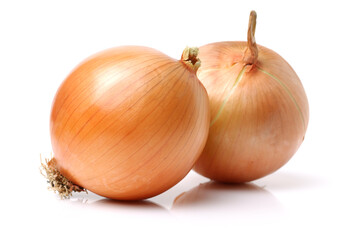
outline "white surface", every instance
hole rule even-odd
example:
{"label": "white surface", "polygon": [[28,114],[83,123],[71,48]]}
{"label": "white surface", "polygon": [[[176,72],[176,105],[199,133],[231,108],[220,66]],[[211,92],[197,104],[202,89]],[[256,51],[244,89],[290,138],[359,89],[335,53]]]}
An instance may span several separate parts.
{"label": "white surface", "polygon": [[[107,239],[222,239],[359,239],[360,211],[359,203],[360,161],[359,147],[360,123],[359,31],[360,17],[355,1],[228,1],[217,2],[183,1],[178,2],[168,1],[57,1],[0,1],[0,133],[1,181],[0,214],[1,224],[0,239]],[[143,203],[122,203],[103,199],[93,194],[77,194],[69,200],[60,200],[52,193],[46,190],[46,182],[39,173],[39,154],[49,154],[51,150],[48,127],[51,102],[60,83],[81,60],[98,51],[118,45],[145,45],[158,49],[178,59],[185,45],[200,46],[209,42],[229,40],[246,40],[248,14],[253,8],[258,14],[256,37],[257,42],[276,51],[290,63],[302,80],[310,102],[310,121],[305,141],[295,156],[280,171],[246,186],[223,186],[212,183],[193,172],[172,189]]]}

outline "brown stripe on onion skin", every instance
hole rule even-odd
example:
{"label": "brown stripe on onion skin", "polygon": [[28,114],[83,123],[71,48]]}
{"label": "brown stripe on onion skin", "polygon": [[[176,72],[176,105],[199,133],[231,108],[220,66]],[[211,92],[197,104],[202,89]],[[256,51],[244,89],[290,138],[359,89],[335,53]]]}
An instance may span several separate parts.
{"label": "brown stripe on onion skin", "polygon": [[[133,171],[136,172],[140,169],[145,167],[150,164],[153,164],[151,163],[153,162],[150,161],[146,162],[142,165],[138,167],[138,168]],[[134,173],[131,173],[130,172],[128,176],[123,176],[123,179],[125,179],[127,178],[132,174]],[[157,153],[161,151],[161,147],[157,152],[153,153],[156,155],[157,154],[159,154]],[[177,144],[179,143],[176,143],[172,145],[176,146],[179,145]],[[194,111],[197,109],[195,108],[191,109]],[[117,181],[121,181],[122,179],[117,179]],[[190,170],[192,166],[189,166],[189,168]],[[182,121],[179,121],[180,125]],[[188,111],[187,107],[185,110]],[[111,186],[111,181],[109,185]],[[193,115],[192,113],[189,115]],[[156,135],[159,133],[154,134]],[[155,156],[150,157],[152,158]],[[168,137],[171,138],[171,137],[172,136]],[[165,144],[166,143],[162,144],[165,145]],[[116,155],[115,153],[114,155]],[[117,165],[116,167],[118,167]],[[191,121],[191,118],[190,119]],[[179,125],[178,126],[179,128]]]}
{"label": "brown stripe on onion skin", "polygon": [[[198,128],[202,128],[207,127],[202,124],[202,123],[197,116],[193,116],[195,117],[189,118],[189,121],[194,120],[192,119],[197,119],[196,123],[191,130],[190,134],[186,140],[185,139],[186,144],[183,149],[178,149],[180,148],[173,147],[173,149],[180,151],[174,155],[180,154],[179,159],[182,159],[184,154],[188,151],[197,151],[196,157],[193,159],[197,159],[201,152],[205,144],[199,148],[188,139],[191,139],[193,134],[197,136],[196,138],[201,139],[202,137],[200,136],[198,137],[199,134],[197,130]],[[202,98],[202,102],[199,105],[201,106],[195,106],[195,104],[192,108],[192,111],[190,115],[192,115],[198,111],[195,111],[199,108],[203,111],[198,115],[208,115],[209,118],[209,112],[207,112],[207,108],[201,107],[202,105],[208,106],[208,102],[207,98]],[[181,169],[185,167],[180,165],[184,162],[180,161],[178,161],[174,162],[175,166],[172,168],[176,169],[180,168]],[[200,91],[203,87],[199,82],[191,81],[192,84],[200,84],[202,88],[197,88],[198,93],[195,96],[204,94],[204,92]],[[186,166],[191,168],[193,164]],[[178,141],[174,146],[178,145],[179,143]],[[164,161],[160,163],[165,165]],[[168,162],[168,165],[173,164]],[[188,121],[187,125],[191,123]],[[184,176],[186,175],[185,173]]]}
{"label": "brown stripe on onion skin", "polygon": [[[304,129],[306,132],[309,116],[309,107],[308,102],[304,88],[300,80],[298,81],[289,81],[289,79],[299,79],[296,73],[287,61],[286,61],[279,55],[275,52],[263,46],[259,46],[259,48],[263,52],[262,57],[261,63],[258,64],[257,67],[279,79],[292,96],[295,102],[299,107],[302,117],[304,120]],[[284,68],[277,67],[276,63],[279,64],[284,65]],[[290,71],[286,71],[287,68]]]}
{"label": "brown stripe on onion skin", "polygon": [[[219,142],[224,142],[225,137],[229,138],[229,134],[234,133],[238,134],[232,138],[234,143],[247,142],[247,145],[239,145],[235,148],[231,147],[231,144],[228,145],[228,149],[218,148],[213,153],[214,158],[230,159],[226,163],[222,163],[212,167],[217,171],[222,171],[225,176],[223,181],[228,181],[236,178],[240,181],[247,181],[247,172],[253,175],[255,171],[259,172],[257,176],[261,176],[260,172],[273,172],[284,164],[290,156],[285,156],[284,161],[271,161],[274,157],[269,155],[276,153],[281,141],[276,141],[272,147],[266,151],[270,154],[265,158],[258,155],[269,146],[257,143],[252,145],[252,138],[257,135],[257,142],[269,131],[274,128],[279,136],[287,136],[287,135],[280,123],[282,118],[280,116],[278,121],[271,121],[280,124],[275,127],[267,128],[262,119],[266,118],[270,107],[263,104],[272,101],[279,102],[278,106],[287,105],[292,106],[291,100],[283,102],[282,100],[288,97],[286,92],[275,82],[268,78],[260,79],[266,83],[260,82],[254,86],[254,79],[247,77],[245,72],[245,76],[239,86],[241,90],[236,92],[232,98],[233,102],[229,102],[229,107],[233,106],[233,109],[228,109],[228,112],[235,112],[239,114],[231,114],[231,117],[225,117],[226,121],[221,123],[220,126],[224,127],[217,136]],[[297,131],[303,132],[301,119],[295,114],[291,114],[290,117],[294,118],[293,121],[298,123],[294,127],[298,126]],[[256,127],[250,131],[249,128],[240,128],[238,133],[232,130],[237,124],[248,126],[252,124]],[[241,172],[241,168],[246,169],[252,169],[242,173],[243,180],[236,176],[236,173]],[[272,114],[281,115],[282,111],[276,110],[276,107],[273,107]],[[266,94],[266,92],[272,92],[278,91],[279,95]],[[293,127],[290,125],[286,132],[292,131]],[[244,85],[250,85],[251,88],[247,90]],[[293,151],[297,150],[298,146],[294,145]],[[250,161],[254,162],[250,165],[248,165]],[[243,159],[249,159],[245,162]],[[270,99],[274,97],[278,99]],[[258,170],[252,168],[257,168]]]}
{"label": "brown stripe on onion skin", "polygon": [[[88,117],[86,122],[82,124],[80,124],[77,121],[74,126],[76,126],[76,124],[78,124],[81,126],[80,130],[76,133],[73,139],[78,139],[78,135],[88,123],[92,120],[94,116],[96,116],[99,111],[95,111],[90,117]],[[143,95],[138,98],[138,100],[133,103],[127,110],[127,111],[131,109],[130,108],[134,107],[139,100],[140,100],[147,95],[146,94],[150,92],[150,90]],[[101,119],[99,120],[101,121],[107,117],[107,115],[103,115]],[[91,110],[92,107],[94,107],[94,105],[91,105],[88,109],[87,111]],[[86,136],[81,136],[80,140],[86,138]],[[101,100],[101,97],[100,97],[96,100],[97,102]],[[97,128],[97,124],[96,124],[91,127],[96,128]],[[117,105],[121,105],[125,103],[124,102],[121,102]],[[79,118],[80,119],[81,119],[85,116],[81,115]],[[112,124],[110,124],[106,126],[110,128]],[[72,145],[72,141],[73,141],[72,139],[71,142],[70,141],[69,145]],[[112,102],[111,98],[108,104],[111,104],[111,100]],[[113,124],[116,120],[114,118]],[[86,114],[86,111],[83,113]],[[144,76],[144,77],[145,78],[147,75]],[[154,79],[153,77],[150,81],[153,79]],[[157,86],[160,82],[157,84],[156,84]],[[74,147],[76,148],[76,144]],[[175,70],[177,69],[172,69]],[[172,72],[168,73],[169,74]],[[119,120],[118,118],[117,121]]]}
{"label": "brown stripe on onion skin", "polygon": [[[172,149],[176,148],[179,144],[179,140],[181,139],[183,134],[185,134],[185,131],[178,129],[179,128],[182,121],[179,121],[180,124],[178,124],[174,131],[178,131],[182,133],[181,134],[178,140],[174,144],[170,144],[172,145]],[[133,171],[136,172],[140,170],[138,169],[144,168],[148,168],[148,165],[150,165],[153,163],[150,161],[146,162],[145,162],[136,169]],[[162,150],[161,148],[166,145],[167,139],[166,141],[160,148],[160,149],[155,152],[150,158],[152,159]],[[193,114],[197,109],[194,105],[191,109],[191,113],[186,115],[194,116],[193,115]],[[122,178],[126,180],[133,173],[129,171],[128,175]],[[190,109],[186,107],[184,110],[185,110],[184,114],[180,119],[184,117],[185,113],[189,112]],[[173,133],[168,136],[168,140],[176,139],[170,135],[174,134]],[[167,130],[159,126],[159,130],[165,131]],[[153,136],[156,136],[161,137],[157,131],[155,135]],[[193,164],[190,166],[189,164],[188,168],[190,172],[190,170]],[[173,156],[177,154],[172,154],[170,150],[169,154]],[[186,174],[186,173],[179,179],[179,180],[183,178]],[[189,117],[189,121],[193,120],[192,116],[190,119]],[[149,149],[145,151],[150,154]],[[154,167],[151,171],[154,173]],[[176,85],[172,88],[176,89]],[[179,163],[182,161],[174,161]],[[123,180],[121,179],[117,179],[117,181]],[[139,149],[134,153],[135,155]],[[189,122],[185,125],[187,125],[191,122]],[[185,141],[186,144],[189,141]],[[197,157],[193,158],[197,160]],[[114,168],[115,168],[119,166],[114,166]],[[183,148],[186,149],[186,146]],[[115,154],[112,155],[116,155],[116,152]],[[158,163],[161,164],[161,162]],[[112,183],[108,184],[111,185],[111,184]],[[143,147],[142,145],[141,148]]]}
{"label": "brown stripe on onion skin", "polygon": [[[176,138],[173,137],[174,133],[177,131],[181,132],[181,135],[179,136],[174,144],[171,144],[171,150],[168,154],[164,159],[166,160],[168,157],[168,155],[176,156],[176,154],[171,154],[172,150],[178,146],[179,146],[179,140],[184,137],[185,131],[180,130],[180,126],[182,123],[187,112],[189,112],[189,108],[185,108],[185,111],[183,115],[179,118],[180,120],[176,127],[171,134],[169,134],[165,141],[154,154],[151,155],[150,159],[154,159],[157,154],[166,146],[167,142],[171,140]],[[151,160],[144,162],[140,165],[132,172],[129,171],[127,175],[124,176],[120,179],[116,179],[119,181],[124,179],[125,180],[133,174],[133,172],[136,172],[143,168],[151,168],[147,165],[153,164]],[[160,130],[167,132],[168,129],[166,129],[163,127],[159,127],[155,134],[152,136],[157,136],[160,138],[164,138],[159,133]],[[190,116],[193,116],[193,114],[196,110],[196,107],[192,107]],[[154,175],[154,173],[158,167],[159,166],[155,166],[150,170]],[[140,150],[138,149],[135,153],[130,156],[131,157],[132,157]],[[188,126],[192,118],[189,118],[189,122],[186,123]],[[158,165],[164,162],[164,160],[159,162],[158,161]],[[149,154],[150,154],[149,150],[144,150]],[[189,166],[188,168],[190,172],[190,170],[192,166]],[[145,146],[144,145],[139,148],[141,149]],[[169,121],[167,120],[166,120],[165,124]],[[114,168],[118,167],[119,166],[114,166]],[[184,142],[188,143],[188,140]],[[179,105],[174,108],[176,109]],[[184,174],[181,178],[185,176]],[[108,185],[111,185],[111,181],[110,184]],[[184,149],[186,149],[185,146]],[[117,191],[119,191],[118,188]],[[194,129],[193,127],[192,130]],[[181,161],[176,161],[179,162]]]}
{"label": "brown stripe on onion skin", "polygon": [[297,102],[294,96],[294,95],[289,89],[283,82],[283,81],[278,78],[274,75],[270,73],[265,70],[258,67],[257,69],[267,75],[271,77],[271,79],[276,81],[282,88],[287,94],[287,95],[290,99],[295,105],[299,113],[301,119],[303,123],[304,131],[306,130],[305,121],[301,108]]}
{"label": "brown stripe on onion skin", "polygon": [[[102,135],[104,131],[109,130],[107,129],[111,127],[118,121],[120,120],[116,119],[113,119],[113,122],[109,124],[99,133],[97,134],[99,135],[95,136],[95,138],[101,135],[101,133]],[[101,120],[92,127],[97,127],[97,125],[102,123],[102,122],[106,117],[105,115],[102,119],[101,117]],[[122,128],[118,130],[119,131],[123,130],[122,129]],[[149,115],[151,112],[152,111],[149,111]],[[85,149],[85,151],[87,150],[89,149]],[[117,133],[116,131],[115,134]],[[81,144],[81,139],[80,142]]]}
{"label": "brown stripe on onion skin", "polygon": [[[86,85],[82,91],[80,92],[79,93],[71,90],[72,94],[70,95],[75,95],[78,97],[77,98],[82,97],[83,97],[83,100],[79,102],[79,104],[73,107],[73,109],[70,113],[66,115],[67,117],[65,121],[65,124],[63,124],[64,128],[66,126],[67,122],[71,117],[74,113],[75,111],[79,109],[79,107],[85,104],[86,106],[89,105],[84,102],[101,87],[106,84],[104,83],[102,83],[96,88],[88,93],[87,90],[91,86]],[[129,88],[125,88],[122,92],[119,92],[119,96],[128,89]],[[152,63],[149,65],[148,66],[162,62],[163,61],[156,61],[158,62]],[[69,111],[65,106],[61,109],[66,109],[67,113]],[[172,64],[168,62],[163,65],[165,65]],[[55,115],[55,112],[54,115],[59,117],[60,113]],[[55,119],[54,117],[53,122],[56,122],[56,118]],[[76,98],[72,101],[77,101],[77,99]],[[95,99],[94,101],[96,104],[97,99]],[[132,68],[129,68],[124,71],[129,70]],[[117,75],[119,73],[114,73],[114,75]],[[156,60],[153,58],[149,60]],[[126,77],[130,77],[130,73],[129,75]],[[85,92],[87,94],[82,94]],[[161,67],[162,65],[158,66]],[[145,74],[146,75],[150,73]],[[60,96],[59,96],[60,98],[62,97]],[[71,103],[72,102],[68,103],[71,104]]]}
{"label": "brown stripe on onion skin", "polygon": [[[196,77],[196,68],[192,69],[192,64],[172,59],[155,50],[141,47],[126,47],[126,52],[132,52],[135,56],[142,55],[138,59],[140,63],[129,62],[121,65],[116,62],[107,62],[118,68],[120,73],[109,71],[99,78],[90,71],[78,67],[75,71],[86,70],[77,76],[77,80],[71,81],[75,74],[70,74],[56,96],[54,102],[51,120],[57,123],[52,122],[51,135],[56,165],[60,172],[71,181],[96,193],[109,198],[125,200],[136,200],[151,197],[165,191],[183,178],[191,169],[205,145],[210,121],[208,97],[205,89]],[[94,63],[101,63],[101,68],[108,68],[107,63],[103,64],[110,53],[105,51],[103,57],[96,59],[99,55],[95,55]],[[111,86],[101,81],[116,81]],[[114,51],[120,55],[124,48]],[[154,59],[144,63],[141,59]],[[68,87],[75,83],[82,86]],[[82,96],[71,96],[75,93]],[[128,67],[129,63],[135,67]],[[122,59],[120,56],[114,60]],[[80,76],[83,82],[79,82]],[[95,83],[91,81],[100,81]],[[128,83],[123,85],[124,81]]]}
{"label": "brown stripe on onion skin", "polygon": [[[84,114],[90,109],[88,108],[94,107],[99,100],[100,100],[102,96],[100,96],[94,100],[95,103],[89,105],[83,106],[84,110],[82,111],[83,113],[83,115],[79,117],[78,118],[78,119],[82,119]],[[81,104],[84,104],[84,101],[80,101],[82,102],[74,108],[74,110],[70,112],[69,116],[66,120],[64,124],[63,123],[64,128],[66,127],[68,121],[74,112],[79,108]],[[72,131],[74,127],[77,123],[78,125],[78,121],[75,121],[73,126],[70,131]],[[59,129],[60,134],[59,137],[60,138],[63,131],[61,130],[63,129]],[[120,92],[119,90],[119,97],[121,97],[122,91]],[[85,99],[87,99],[89,95],[87,95],[86,94]],[[95,90],[91,93],[93,94],[97,91]],[[142,77],[146,77],[147,74],[146,74]],[[164,65],[169,65],[169,63],[168,63]],[[55,121],[56,121],[56,119],[52,120]],[[147,84],[146,82],[144,85]],[[96,113],[95,111],[94,116]],[[127,89],[126,87],[125,91]],[[81,125],[84,126],[84,124]],[[152,80],[151,78],[150,80]],[[97,87],[96,89],[98,89]],[[105,115],[104,117],[106,117]]]}
{"label": "brown stripe on onion skin", "polygon": [[[192,134],[196,136],[197,141],[201,141],[202,137],[197,129],[204,128],[205,131],[208,130],[208,124],[207,126],[203,125],[202,121],[199,120],[202,118],[194,117],[190,119],[197,119],[196,123],[191,130],[191,132],[188,138],[185,142],[188,144],[186,145],[185,145],[184,149],[177,149],[180,153],[179,159],[180,158],[181,159],[186,156],[182,156],[187,152],[185,151],[193,151],[197,152],[197,153],[194,159],[198,159],[205,145],[205,142],[199,147],[195,144],[188,140],[192,138]],[[210,120],[210,114],[208,110],[209,103],[207,97],[205,98],[201,98],[201,102],[198,104],[201,106],[194,106],[194,110],[195,114],[196,112],[200,115],[207,116]],[[199,96],[204,95],[204,91],[202,91],[203,86],[200,82],[196,81],[192,81],[191,84],[196,84],[200,86],[200,88],[195,88],[198,92],[199,93],[194,96]],[[184,166],[178,166],[184,162],[178,161],[176,162],[175,163],[175,169],[180,168],[180,169],[184,167]],[[200,113],[196,111],[199,107],[202,111]],[[186,166],[191,168],[194,164],[196,162],[192,162],[194,163],[191,165]]]}
{"label": "brown stripe on onion skin", "polygon": [[[201,98],[200,106],[192,105],[189,121],[185,124],[185,126],[190,125],[194,127],[187,131],[191,131],[187,139],[183,140],[186,144],[183,149],[176,148],[176,147],[179,143],[179,141],[185,133],[185,131],[183,130],[178,130],[182,132],[182,133],[180,137],[177,141],[172,148],[172,150],[178,150],[179,152],[174,155],[181,154],[179,155],[184,154],[184,150],[191,151],[198,151],[198,156],[201,152],[203,147],[197,148],[199,147],[195,147],[195,149],[190,148],[195,146],[194,145],[190,140],[192,137],[193,133],[197,133],[196,129],[200,128],[204,128],[205,127],[200,125],[203,123],[199,120],[198,116],[193,115],[197,113],[197,109],[199,108],[203,111],[207,108],[202,107],[207,101],[203,102],[204,99],[206,100],[206,98]],[[181,166],[178,166],[183,162],[179,161],[178,161],[174,163],[176,164],[175,169]],[[190,122],[194,120],[194,119],[196,120],[196,124],[194,125]],[[197,82],[193,81],[189,82],[193,84],[198,84]],[[187,113],[191,109],[187,108],[186,108]],[[197,95],[201,95],[201,93],[198,93],[194,95],[196,96]],[[205,114],[209,114],[205,112],[202,112],[202,114],[207,115]],[[170,152],[166,158],[171,154]],[[183,156],[178,157],[181,159],[182,157]],[[190,168],[193,166],[189,166]],[[179,122],[182,123],[182,121]],[[197,157],[194,158],[197,159]],[[198,90],[199,91],[200,87]]]}
{"label": "brown stripe on onion skin", "polygon": [[[95,114],[94,114],[89,118],[87,122],[82,125],[83,128],[90,120],[91,119],[96,115],[97,112],[95,112]],[[72,141],[68,144],[68,146],[72,146],[71,147],[76,149],[78,147],[74,146],[71,145],[73,145],[72,142],[74,140],[70,140]],[[91,126],[95,129],[97,129],[97,126],[95,125],[93,126]],[[62,156],[65,158],[67,158],[67,155],[64,155],[66,156]],[[63,170],[65,173],[66,175],[66,171],[64,168]],[[85,117],[83,116],[83,115],[79,117],[81,118]],[[103,119],[107,116],[105,115],[102,119]],[[102,147],[100,146],[95,146],[98,147]],[[75,134],[77,135],[80,133]],[[74,181],[76,182],[75,178]],[[81,130],[80,128],[79,132]],[[76,136],[73,137],[76,138]],[[86,136],[84,136],[85,137],[86,139]],[[83,139],[84,139],[84,138],[80,138]],[[87,148],[86,150],[88,150]]]}
{"label": "brown stripe on onion skin", "polygon": [[[207,111],[208,107],[209,107],[209,103],[208,98],[203,98],[201,103],[200,106],[206,105],[207,107],[201,107],[202,111],[200,114],[207,114],[209,119],[210,119],[210,112]],[[202,150],[205,146],[206,142],[203,143],[203,146],[199,147],[201,148],[196,148],[196,147],[193,143],[192,145],[189,141],[188,147],[184,148],[184,149],[188,149],[190,151],[198,151],[198,153],[196,159],[199,157],[202,151]],[[199,128],[204,127],[202,124],[202,122],[198,120],[197,123],[192,130],[192,134],[196,135],[197,139],[201,140],[201,137],[198,131],[195,131]],[[202,89],[198,89],[198,95],[199,95],[203,92],[199,91]],[[200,83],[196,82],[196,84],[200,84],[203,89],[203,85]],[[185,151],[181,151],[181,153],[185,154]],[[178,166],[180,163],[182,162],[178,162]],[[195,164],[194,162],[193,166]],[[179,151],[181,150],[180,148]]]}
{"label": "brown stripe on onion skin", "polygon": [[[117,149],[117,152],[112,153],[108,153],[111,149],[116,147],[118,145],[123,141],[135,130],[136,130],[136,126],[133,126],[135,127],[129,129],[127,134],[117,142],[116,142],[106,150],[108,151],[104,153],[104,155],[99,156],[99,159],[106,158],[108,158],[109,157],[105,155],[108,154],[114,158],[115,157],[120,153],[127,149],[120,149],[122,148]],[[155,107],[153,110],[152,108],[149,112],[142,120],[145,120],[150,114],[154,112]],[[114,123],[117,123],[115,122],[120,121],[120,119],[114,119],[112,123],[110,123],[110,125],[105,128],[105,130]],[[114,132],[114,134],[118,134],[119,132],[123,131],[124,128],[127,128],[127,126],[125,126],[121,128],[116,132]],[[96,178],[103,174],[104,173],[98,172],[98,175],[92,176],[90,177],[92,178]],[[119,166],[115,165],[111,168],[106,170],[106,172],[118,167]],[[96,164],[96,158],[94,162],[91,162],[91,164]],[[180,83],[180,81],[179,81],[175,83],[174,88],[176,85],[176,84]],[[154,123],[157,121],[154,117],[153,121]],[[163,101],[167,94],[165,94],[164,98],[160,101]],[[158,134],[157,132],[152,135],[155,136]],[[83,138],[84,137],[79,138],[82,139],[86,138],[86,136]],[[110,161],[114,159],[109,158]],[[179,67],[175,69],[179,69],[181,67]],[[123,159],[123,161],[126,161],[126,159]],[[118,162],[118,164],[121,164],[121,162]],[[139,148],[143,147],[144,146],[140,146]],[[106,147],[104,146],[99,146],[102,147]],[[139,151],[139,149],[135,150],[138,151]],[[90,179],[85,179],[87,180],[91,179],[89,178]],[[151,140],[151,139],[152,138],[148,139]],[[130,156],[131,157],[133,154]]]}
{"label": "brown stripe on onion skin", "polygon": [[[111,124],[106,124],[106,128],[103,130],[105,131],[113,124],[109,123]],[[80,141],[88,138],[88,136],[81,136]],[[69,144],[70,146],[72,143],[73,139],[77,138],[78,132],[73,138]],[[120,120],[118,119],[114,119],[113,118],[112,123],[115,123]],[[97,112],[95,112],[95,114],[88,118],[86,119],[90,120]],[[124,140],[125,139],[120,139],[121,140],[114,145],[121,143],[120,142]],[[104,115],[102,119],[103,119],[109,116],[105,115]],[[146,77],[147,77],[148,74],[146,74],[141,78]],[[137,99],[140,99],[144,97],[144,94],[143,96],[141,96]],[[87,124],[89,123],[87,121],[86,124],[82,124],[83,127]],[[105,156],[99,156],[99,159],[103,159],[101,158]],[[80,119],[84,117],[83,115],[78,118]],[[151,80],[155,78],[151,78],[147,83],[151,81]],[[119,105],[123,104],[123,102],[121,102],[117,105]],[[123,129],[124,128],[120,128],[119,131],[122,131]],[[97,176],[91,176],[91,178],[95,178]],[[76,149],[79,147],[75,146],[73,147]],[[104,146],[96,146],[101,148]],[[66,155],[63,157],[67,158],[68,156]],[[74,179],[75,184],[76,183],[76,179]],[[77,169],[81,170],[78,166]],[[115,134],[119,133],[117,132],[113,133]],[[98,136],[93,137],[96,138],[100,136]],[[93,165],[96,162],[92,162]],[[85,149],[85,151],[88,150],[90,149]],[[96,128],[96,126],[92,126],[95,128]],[[145,84],[141,86],[143,87]],[[65,169],[62,171],[66,171]],[[174,69],[170,70],[173,71]],[[128,111],[129,109],[125,110]],[[181,66],[177,67],[180,68],[180,67]],[[92,145],[88,146],[91,147],[91,146]],[[116,156],[116,154],[113,155]],[[98,98],[97,101],[99,100]],[[111,160],[113,159],[108,159]],[[71,160],[74,161],[76,160]],[[69,177],[71,176],[66,176]],[[135,102],[137,102],[136,100]],[[121,115],[120,117],[122,117]],[[99,174],[101,174],[100,172]],[[88,180],[87,178],[86,180]],[[146,93],[145,94],[146,96]]]}
{"label": "brown stripe on onion skin", "polygon": [[[76,101],[80,96],[83,96],[83,94],[79,94],[88,89],[90,87],[86,85],[84,81],[79,81],[79,84],[78,82],[74,88],[71,84],[70,87],[72,87],[72,94],[68,94],[64,97],[65,96],[61,96],[62,92],[58,91],[57,94],[61,98],[63,98],[63,102],[55,109],[54,108],[52,114],[58,116],[60,115],[58,111],[67,107],[70,105],[72,101]],[[140,58],[143,58],[143,56],[139,56],[132,59],[127,63],[130,65],[128,69],[125,70],[129,70],[133,68],[137,66],[131,65],[131,62],[138,62]],[[143,61],[142,63],[148,62],[149,61],[155,61],[153,60],[157,59],[152,56],[148,59]],[[62,88],[67,88],[67,86],[65,82],[64,81],[61,87]],[[81,92],[77,92],[80,88]],[[159,61],[155,64],[157,64],[162,61]],[[87,93],[92,94],[92,91]],[[155,63],[153,63],[152,63],[148,65],[151,65]],[[75,74],[74,72],[70,74]],[[78,65],[81,66],[81,65],[82,64]],[[71,98],[70,99],[70,100],[67,99]],[[70,77],[72,76],[67,76]]]}

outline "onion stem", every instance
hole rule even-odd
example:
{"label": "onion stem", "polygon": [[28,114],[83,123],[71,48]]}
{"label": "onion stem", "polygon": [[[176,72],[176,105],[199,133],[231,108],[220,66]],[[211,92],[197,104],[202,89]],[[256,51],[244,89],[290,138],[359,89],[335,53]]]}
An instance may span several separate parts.
{"label": "onion stem", "polygon": [[257,15],[255,11],[251,11],[249,19],[248,29],[247,38],[247,47],[244,54],[244,61],[247,65],[251,65],[256,63],[258,56],[258,50],[257,45],[255,39],[255,35],[256,23]]}

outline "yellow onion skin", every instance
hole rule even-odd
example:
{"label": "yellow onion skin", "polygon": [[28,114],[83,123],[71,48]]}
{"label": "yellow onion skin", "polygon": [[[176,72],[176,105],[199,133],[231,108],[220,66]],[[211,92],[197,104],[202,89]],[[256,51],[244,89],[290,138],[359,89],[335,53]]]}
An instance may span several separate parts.
{"label": "yellow onion skin", "polygon": [[295,153],[303,141],[308,124],[309,114],[309,108],[306,94],[298,76],[288,63],[279,55],[270,49],[257,45],[257,52],[251,56],[248,42],[233,41],[235,42],[221,42],[209,44],[199,48],[199,57],[203,63],[196,74],[207,90],[210,99],[211,121],[209,136],[205,148],[193,169],[204,176],[217,181],[232,183],[248,182],[265,176],[275,171],[284,165]]}
{"label": "yellow onion skin", "polygon": [[165,191],[177,183],[190,171],[205,145],[209,130],[210,116],[209,104],[206,90],[196,76],[196,68],[185,59],[175,60],[154,49],[136,46],[124,46],[101,52],[87,59],[74,69],[59,88],[54,100],[51,113],[50,130],[56,168],[70,181],[93,192],[108,198],[123,200],[137,200],[152,197]]}

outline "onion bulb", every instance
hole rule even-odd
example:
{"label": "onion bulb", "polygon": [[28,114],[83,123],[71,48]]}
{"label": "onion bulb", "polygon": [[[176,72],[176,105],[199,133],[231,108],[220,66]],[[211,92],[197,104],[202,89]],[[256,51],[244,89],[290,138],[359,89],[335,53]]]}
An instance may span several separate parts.
{"label": "onion bulb", "polygon": [[[200,64],[197,48],[186,48],[180,61],[173,59],[154,49],[135,46],[125,46],[103,51],[89,58],[76,67],[59,88],[54,99],[51,114],[50,129],[54,158],[48,162],[46,168],[55,170],[69,181],[71,190],[79,190],[86,189],[105,197],[122,200],[135,200],[148,198],[161,193],[176,184],[190,171],[205,145],[208,134],[210,121],[209,104],[206,90],[196,76],[196,72]],[[56,171],[53,175],[58,176]]]}
{"label": "onion bulb", "polygon": [[252,181],[267,175],[275,171],[285,164],[295,153],[303,141],[308,124],[309,110],[307,98],[301,82],[294,70],[280,55],[269,49],[256,44],[254,35],[256,24],[256,14],[253,10],[250,15],[247,42],[236,41],[232,42],[221,42],[209,44],[199,48],[199,54],[202,64],[197,73],[198,77],[207,90],[210,99],[211,119],[209,136],[203,152],[194,167],[195,171],[211,179],[223,182],[235,183]]}

